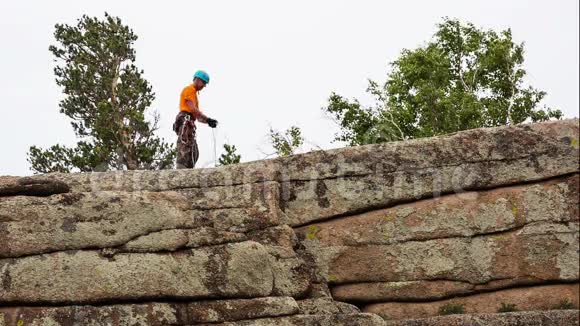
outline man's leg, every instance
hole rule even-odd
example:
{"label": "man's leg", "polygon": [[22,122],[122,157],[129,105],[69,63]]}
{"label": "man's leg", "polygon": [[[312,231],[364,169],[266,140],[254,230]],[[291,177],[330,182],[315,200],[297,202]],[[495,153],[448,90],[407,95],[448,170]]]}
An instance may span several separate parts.
{"label": "man's leg", "polygon": [[177,145],[177,151],[176,168],[179,169],[193,168],[194,164],[192,159],[192,155],[191,146],[184,144],[178,140]]}
{"label": "man's leg", "polygon": [[191,150],[192,150],[192,167],[194,167],[199,158],[199,151],[196,139],[194,134],[193,142]]}
{"label": "man's leg", "polygon": [[[182,136],[181,138],[182,133],[180,129],[176,147],[177,151],[176,168],[178,169],[193,168],[195,163],[193,159],[193,147],[191,143],[191,140],[187,141],[183,141]],[[184,128],[183,124],[180,128]],[[185,138],[194,139],[189,137]],[[195,143],[195,141],[192,142]],[[196,146],[197,149],[197,145]]]}

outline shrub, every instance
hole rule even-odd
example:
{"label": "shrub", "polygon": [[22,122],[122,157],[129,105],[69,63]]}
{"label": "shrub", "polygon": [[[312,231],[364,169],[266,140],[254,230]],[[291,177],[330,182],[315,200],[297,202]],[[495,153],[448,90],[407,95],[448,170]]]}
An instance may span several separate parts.
{"label": "shrub", "polygon": [[502,302],[500,307],[498,308],[497,312],[500,313],[511,312],[518,311],[518,310],[515,304],[507,304]]}
{"label": "shrub", "polygon": [[573,303],[569,301],[570,300],[566,298],[566,299],[561,300],[558,304],[553,307],[554,310],[564,310],[573,309],[575,308]]}
{"label": "shrub", "polygon": [[453,303],[448,303],[444,305],[442,305],[439,309],[439,315],[461,314],[465,313],[465,308],[463,304]]}

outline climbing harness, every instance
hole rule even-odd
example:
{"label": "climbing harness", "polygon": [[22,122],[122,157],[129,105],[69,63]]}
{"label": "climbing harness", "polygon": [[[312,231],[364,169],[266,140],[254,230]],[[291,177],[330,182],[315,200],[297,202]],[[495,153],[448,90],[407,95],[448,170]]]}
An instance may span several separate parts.
{"label": "climbing harness", "polygon": [[185,114],[184,116],[184,120],[181,128],[180,139],[182,143],[183,144],[187,145],[192,143],[192,141],[195,141],[196,134],[195,130],[196,128],[194,123],[189,114]]}

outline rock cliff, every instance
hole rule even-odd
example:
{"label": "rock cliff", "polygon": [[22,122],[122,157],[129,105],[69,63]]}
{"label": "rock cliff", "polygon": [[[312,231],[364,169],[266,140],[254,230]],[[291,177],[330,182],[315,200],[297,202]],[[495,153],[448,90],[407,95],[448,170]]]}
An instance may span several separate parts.
{"label": "rock cliff", "polygon": [[401,142],[345,148],[210,169],[36,175],[32,177],[0,177],[0,326],[13,325],[440,325],[518,324],[535,325],[578,325],[579,269],[579,173],[578,119],[508,127],[471,130],[445,136]]}

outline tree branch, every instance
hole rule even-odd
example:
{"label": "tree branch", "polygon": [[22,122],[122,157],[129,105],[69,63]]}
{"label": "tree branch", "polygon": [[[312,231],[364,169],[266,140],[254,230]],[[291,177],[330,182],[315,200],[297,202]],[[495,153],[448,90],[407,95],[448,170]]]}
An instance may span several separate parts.
{"label": "tree branch", "polygon": [[404,134],[397,123],[396,123],[392,114],[386,104],[385,102],[383,110],[386,114],[388,114],[387,120],[397,129],[400,135],[400,140],[404,140],[405,138]]}
{"label": "tree branch", "polygon": [[461,63],[460,63],[458,68],[458,72],[460,79],[461,82],[465,90],[469,92],[472,92],[470,88],[465,82],[463,76],[462,68],[461,67]]}
{"label": "tree branch", "polygon": [[515,90],[515,75],[513,72],[513,68],[508,78],[510,79],[511,83],[511,95],[509,99],[509,104],[507,110],[507,125],[512,125],[513,123],[511,115],[511,110],[513,106],[514,102]]}

